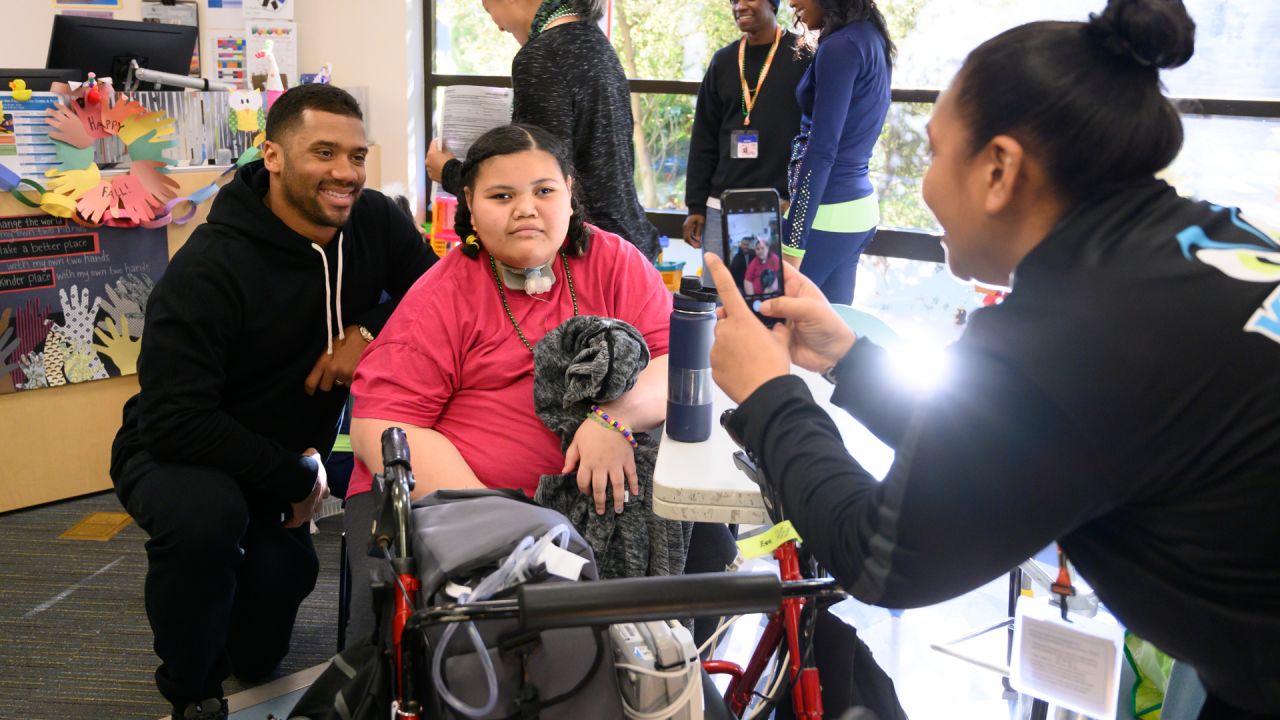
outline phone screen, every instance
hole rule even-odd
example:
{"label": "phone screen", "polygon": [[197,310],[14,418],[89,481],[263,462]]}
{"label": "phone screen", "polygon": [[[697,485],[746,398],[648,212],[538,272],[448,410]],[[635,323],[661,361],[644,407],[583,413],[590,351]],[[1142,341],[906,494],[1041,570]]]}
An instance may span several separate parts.
{"label": "phone screen", "polygon": [[[725,259],[736,285],[749,306],[759,315],[759,307],[764,300],[780,296],[783,291],[783,280],[780,220],[778,210],[778,196],[771,190],[767,192],[743,191],[739,197],[731,197],[727,191],[722,198],[724,218]],[[762,317],[765,322],[772,323],[775,319]]]}

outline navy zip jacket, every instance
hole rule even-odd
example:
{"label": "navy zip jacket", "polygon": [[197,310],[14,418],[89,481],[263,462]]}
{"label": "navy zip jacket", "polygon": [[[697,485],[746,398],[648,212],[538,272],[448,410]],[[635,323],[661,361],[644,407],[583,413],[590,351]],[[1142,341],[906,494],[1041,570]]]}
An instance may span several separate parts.
{"label": "navy zip jacket", "polygon": [[881,484],[848,455],[835,426],[794,376],[775,379],[754,392],[734,415],[729,428],[761,462],[777,499],[811,550],[851,593],[866,602],[900,608],[937,603],[989,582],[1055,540],[1126,628],[1195,667],[1209,692],[1244,711],[1280,713],[1280,318],[1280,245],[1243,221],[1236,210],[1181,198],[1165,183],[1152,180],[1071,211],[1017,267],[1011,293],[1001,305],[977,311],[951,353],[952,371],[946,384],[922,400],[888,378],[883,350],[861,339],[838,365],[834,400],[896,451],[895,463]]}
{"label": "navy zip jacket", "polygon": [[883,128],[891,100],[891,68],[885,55],[885,39],[870,21],[858,21],[838,28],[819,43],[813,62],[802,77],[795,91],[802,113],[799,135],[794,139],[789,171],[792,205],[786,221],[784,241],[788,247],[803,251],[820,205],[841,203],[869,196],[875,191],[868,174],[873,150]]}
{"label": "navy zip jacket", "polygon": [[[364,190],[352,209],[348,222],[323,249],[287,227],[263,202],[271,177],[260,161],[243,167],[215,197],[207,220],[174,256],[148,301],[138,372],[141,392],[125,403],[123,423],[113,445],[111,473],[115,479],[129,459],[144,449],[158,460],[215,467],[235,479],[250,499],[280,505],[305,499],[314,485],[314,465],[300,456],[309,447],[328,455],[348,393],[345,386],[307,396],[303,382],[340,327],[360,324],[378,334],[403,293],[436,259],[408,216],[376,191]],[[384,290],[392,299],[382,303]]]}

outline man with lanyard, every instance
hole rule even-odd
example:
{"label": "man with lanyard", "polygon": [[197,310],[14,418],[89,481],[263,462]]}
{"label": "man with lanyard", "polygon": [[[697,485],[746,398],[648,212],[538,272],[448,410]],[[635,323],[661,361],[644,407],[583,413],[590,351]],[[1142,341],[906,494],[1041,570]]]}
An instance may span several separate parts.
{"label": "man with lanyard", "polygon": [[[775,187],[786,203],[788,199],[786,176],[791,141],[799,130],[800,110],[794,91],[812,59],[807,51],[796,49],[801,39],[777,25],[778,0],[730,0],[732,13],[744,37],[715,52],[699,90],[689,152],[686,191],[687,218],[683,227],[683,238],[691,245],[719,255],[723,253],[719,194],[726,189]],[[709,274],[703,282],[711,283]]]}

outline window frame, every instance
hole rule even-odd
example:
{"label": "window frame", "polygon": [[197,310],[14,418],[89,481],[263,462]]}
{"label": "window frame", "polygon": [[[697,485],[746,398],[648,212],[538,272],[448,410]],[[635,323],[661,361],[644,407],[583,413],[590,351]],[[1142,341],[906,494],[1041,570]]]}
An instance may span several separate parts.
{"label": "window frame", "polygon": [[[434,42],[435,0],[423,0],[425,76],[426,81],[424,96],[427,142],[431,142],[436,88],[461,85],[511,88],[512,84],[510,76],[436,74],[434,64]],[[914,229],[880,228],[864,254],[940,263],[945,261],[940,234]],[[1182,115],[1212,117],[1232,117],[1280,119],[1280,100],[1239,97],[1170,98]],[[697,81],[674,80],[628,79],[631,94],[697,95],[701,83]],[[685,212],[646,210],[649,220],[657,227],[660,233],[669,237],[681,237]],[[935,104],[941,90],[922,88],[892,88],[891,103]]]}

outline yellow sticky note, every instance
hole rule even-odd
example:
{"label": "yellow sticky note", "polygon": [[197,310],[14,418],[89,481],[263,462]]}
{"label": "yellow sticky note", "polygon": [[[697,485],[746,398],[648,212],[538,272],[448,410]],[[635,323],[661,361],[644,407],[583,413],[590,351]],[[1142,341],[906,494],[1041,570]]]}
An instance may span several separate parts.
{"label": "yellow sticky note", "polygon": [[738,540],[737,545],[744,559],[753,559],[769,555],[787,541],[793,540],[800,542],[800,537],[790,521],[783,521],[766,531],[750,537]]}

